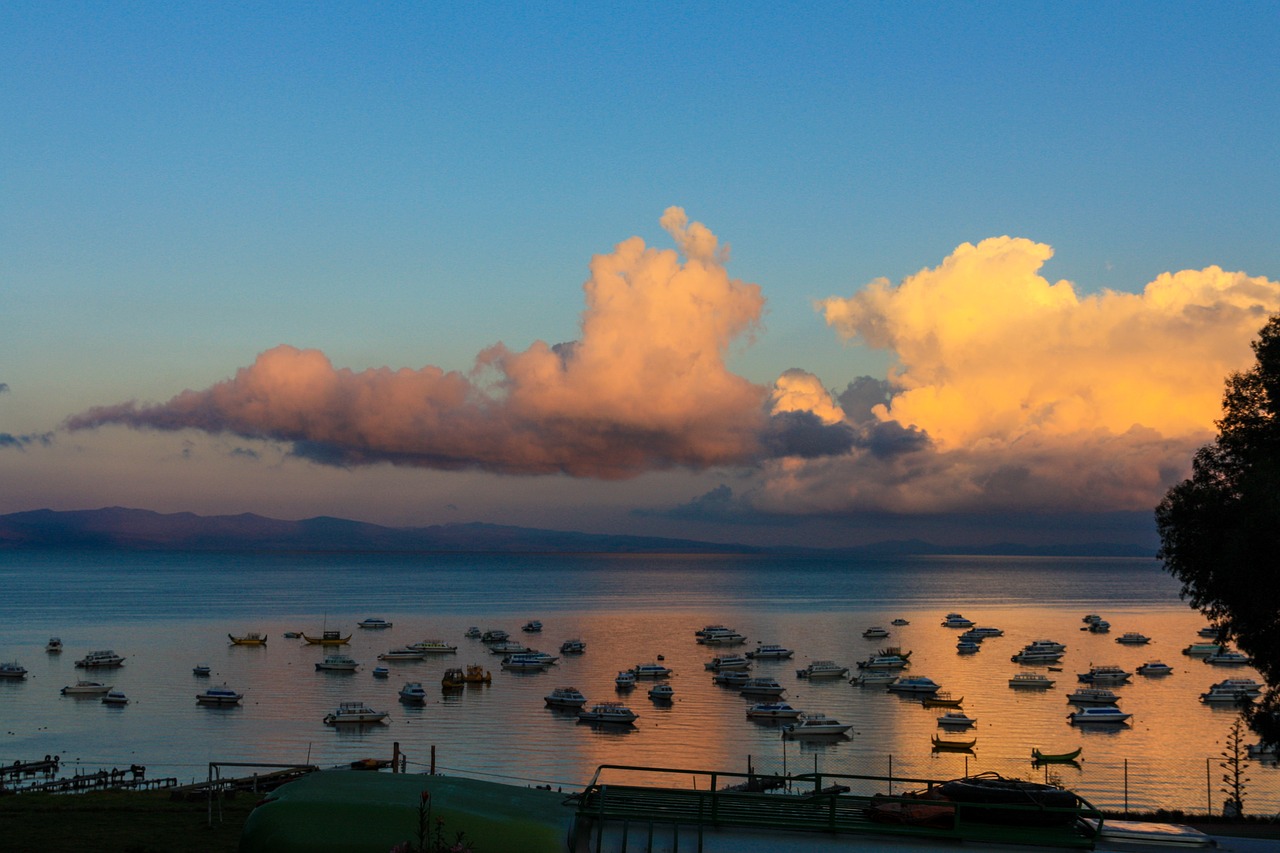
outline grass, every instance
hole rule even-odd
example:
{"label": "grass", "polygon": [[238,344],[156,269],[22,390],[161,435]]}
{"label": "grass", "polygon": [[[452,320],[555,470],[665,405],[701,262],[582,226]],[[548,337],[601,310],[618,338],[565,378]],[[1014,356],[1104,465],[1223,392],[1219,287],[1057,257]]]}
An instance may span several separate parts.
{"label": "grass", "polygon": [[99,851],[114,853],[233,853],[238,850],[241,829],[259,798],[251,793],[223,799],[221,823],[215,806],[213,827],[209,826],[207,801],[174,801],[166,791],[130,792],[108,791],[74,795],[58,794],[25,794],[0,797],[0,824],[3,828],[3,848],[16,851]]}

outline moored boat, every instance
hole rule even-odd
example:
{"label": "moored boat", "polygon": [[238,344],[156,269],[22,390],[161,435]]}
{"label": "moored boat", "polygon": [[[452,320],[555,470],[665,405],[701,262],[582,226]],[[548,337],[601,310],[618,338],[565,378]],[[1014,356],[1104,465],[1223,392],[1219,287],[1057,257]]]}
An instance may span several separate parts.
{"label": "moored boat", "polygon": [[632,671],[628,670],[619,671],[615,679],[615,685],[617,689],[624,690],[634,688],[636,684],[636,676]]}
{"label": "moored boat", "polygon": [[308,635],[304,632],[301,633],[301,638],[307,643],[313,645],[340,645],[349,644],[351,637],[350,633],[345,637],[342,636],[340,631],[334,631],[324,630],[320,637],[313,637]]}
{"label": "moored boat", "polygon": [[1205,664],[1229,666],[1241,666],[1250,664],[1252,662],[1251,658],[1237,651],[1229,650],[1224,650],[1210,654],[1204,658]]}
{"label": "moored boat", "polygon": [[416,704],[425,703],[426,699],[426,692],[421,682],[406,682],[398,692],[399,699],[403,702],[411,704]]}
{"label": "moored boat", "polygon": [[25,678],[28,671],[16,661],[10,661],[8,662],[0,662],[0,678],[19,680]]}
{"label": "moored boat", "polygon": [[890,692],[903,693],[937,693],[941,686],[928,677],[920,676],[902,678],[886,687]]}
{"label": "moored boat", "polygon": [[1055,681],[1040,673],[1021,672],[1016,674],[1010,678],[1008,683],[1009,687],[1014,688],[1047,689],[1053,687]]}
{"label": "moored boat", "polygon": [[747,658],[737,655],[717,657],[704,664],[704,668],[709,671],[716,672],[731,670],[746,670],[750,668],[751,663]]}
{"label": "moored boat", "polygon": [[1085,707],[1066,716],[1073,725],[1088,724],[1126,724],[1132,715],[1121,711],[1117,707],[1108,705],[1107,706]]}
{"label": "moored boat", "polygon": [[388,629],[392,627],[393,623],[384,619],[376,617],[369,617],[357,623],[357,627],[363,629]]}
{"label": "moored boat", "polygon": [[58,637],[50,637],[46,645],[45,650],[47,653],[54,654],[60,654],[63,650],[63,641]]}
{"label": "moored boat", "polygon": [[1226,650],[1226,647],[1218,643],[1193,643],[1182,649],[1181,654],[1196,657],[1205,657]]}
{"label": "moored boat", "polygon": [[849,669],[830,660],[817,660],[810,663],[803,669],[797,671],[797,677],[809,679],[840,678],[848,673]]}
{"label": "moored boat", "polygon": [[377,655],[377,660],[388,661],[419,661],[423,660],[425,656],[425,652],[411,647],[396,647]]}
{"label": "moored boat", "polygon": [[1074,750],[1066,753],[1045,753],[1038,749],[1033,747],[1031,752],[1033,762],[1042,764],[1049,763],[1070,763],[1075,761],[1079,757],[1082,752],[1082,747],[1078,747]]}
{"label": "moored boat", "polygon": [[1078,673],[1077,677],[1080,682],[1092,684],[1122,684],[1130,680],[1132,674],[1115,665],[1102,665],[1091,667],[1088,673]]}
{"label": "moored boat", "polygon": [[73,685],[64,686],[60,692],[64,695],[99,695],[111,692],[112,686],[100,682],[83,680],[79,680]]}
{"label": "moored boat", "polygon": [[757,677],[745,681],[739,688],[741,693],[745,696],[780,696],[786,689],[773,677]]}
{"label": "moored boat", "polygon": [[440,639],[428,639],[412,644],[407,647],[426,654],[444,654],[457,652],[457,646],[446,642]]}
{"label": "moored boat", "polygon": [[633,724],[638,717],[631,709],[617,702],[602,702],[594,705],[589,709],[583,709],[578,712],[578,719],[583,722],[604,723],[627,725]]}
{"label": "moored boat", "polygon": [[1150,661],[1142,664],[1136,668],[1136,672],[1140,675],[1147,676],[1158,676],[1171,674],[1173,670],[1171,666],[1159,661]]}
{"label": "moored boat", "polygon": [[586,697],[574,686],[556,687],[551,693],[544,697],[545,704],[549,707],[578,709],[586,704]]}
{"label": "moored boat", "polygon": [[756,650],[746,652],[745,656],[750,659],[772,659],[777,660],[791,658],[794,654],[793,650],[784,647],[776,644],[764,644],[757,646]]}
{"label": "moored boat", "polygon": [[648,690],[648,695],[651,700],[657,702],[671,702],[674,698],[674,688],[668,683],[663,682],[654,685]]}
{"label": "moored boat", "polygon": [[672,670],[664,665],[656,662],[636,664],[630,671],[638,678],[665,678],[671,676]]}
{"label": "moored boat", "polygon": [[971,620],[964,617],[961,614],[952,612],[946,615],[941,625],[948,628],[962,628],[966,629],[974,627],[975,623]]}
{"label": "moored boat", "polygon": [[976,654],[980,649],[979,644],[975,642],[961,639],[963,640],[958,641],[956,647],[958,654]]}
{"label": "moored boat", "polygon": [[387,711],[376,711],[361,701],[342,701],[336,710],[322,718],[325,724],[334,726],[354,724],[371,724],[383,722],[388,715]]}
{"label": "moored boat", "polygon": [[505,656],[501,663],[502,670],[521,672],[541,672],[546,670],[550,665],[546,660],[536,654],[522,653]]}
{"label": "moored boat", "polygon": [[389,678],[390,672],[389,668],[382,666],[376,666],[371,670],[372,677],[381,679],[384,678]]}
{"label": "moored boat", "polygon": [[543,625],[539,620],[532,620],[527,622],[523,625],[521,630],[527,633],[537,633],[542,631]]}
{"label": "moored boat", "polygon": [[229,706],[238,705],[243,698],[242,694],[224,685],[220,687],[211,687],[196,695],[196,704],[207,706]]}
{"label": "moored boat", "polygon": [[1067,703],[1081,706],[1086,705],[1116,705],[1120,698],[1112,691],[1104,688],[1079,688],[1067,696]]}
{"label": "moored boat", "polygon": [[464,634],[465,637],[470,638],[477,639],[482,637],[482,630],[477,626],[470,626]]}
{"label": "moored boat", "polygon": [[464,671],[460,668],[455,667],[446,669],[441,679],[442,690],[460,690],[466,686],[466,680]]}
{"label": "moored boat", "polygon": [[89,652],[84,658],[75,662],[75,666],[81,668],[115,668],[123,665],[125,657],[118,655],[112,650],[97,650]]}
{"label": "moored boat", "polygon": [[802,712],[786,703],[776,702],[769,703],[757,703],[747,709],[746,716],[750,719],[798,719]]}
{"label": "moored boat", "polygon": [[817,738],[828,738],[845,736],[852,724],[842,724],[838,720],[819,713],[801,714],[797,723],[785,726],[783,730],[783,737],[794,739]]}
{"label": "moored boat", "polygon": [[943,707],[958,708],[962,706],[963,701],[963,697],[952,697],[950,693],[945,691],[940,691],[931,695],[926,695],[921,698],[921,703],[922,707],[931,708]]}
{"label": "moored boat", "polygon": [[129,700],[123,692],[116,690],[110,690],[101,698],[101,703],[112,706],[124,706],[129,704]]}
{"label": "moored boat", "polygon": [[733,629],[724,629],[722,630],[708,630],[696,639],[698,643],[709,646],[730,646],[744,644],[747,638]]}
{"label": "moored boat", "polygon": [[506,640],[489,644],[489,649],[492,654],[497,655],[504,656],[516,654],[525,654],[534,650],[522,643],[517,641]]}
{"label": "moored boat", "polygon": [[1063,652],[1045,647],[1035,648],[1028,646],[1012,656],[1010,660],[1017,663],[1030,664],[1040,664],[1055,663],[1063,657]]}
{"label": "moored boat", "polygon": [[508,640],[510,635],[505,630],[497,629],[490,629],[485,631],[481,635],[481,641],[486,644],[504,642]]}
{"label": "moored boat", "polygon": [[937,718],[937,726],[945,728],[969,728],[976,724],[976,718],[969,717],[965,712],[958,710],[946,712]]}
{"label": "moored boat", "polygon": [[258,632],[249,632],[239,637],[228,633],[228,638],[233,645],[244,646],[264,646],[267,642],[267,636]]}
{"label": "moored boat", "polygon": [[327,655],[322,661],[315,664],[315,670],[320,671],[349,672],[356,670],[358,664],[354,659],[345,655]]}
{"label": "moored boat", "polygon": [[201,663],[194,666],[193,669],[193,675],[200,677],[205,677],[211,675],[211,669],[210,665]]}
{"label": "moored boat", "polygon": [[890,632],[882,626],[871,626],[864,630],[861,636],[865,639],[874,639],[885,638],[889,636]]}
{"label": "moored boat", "polygon": [[575,638],[564,641],[561,645],[560,650],[561,654],[566,655],[575,655],[584,653],[586,649],[586,643],[581,639]]}
{"label": "moored boat", "polygon": [[739,688],[752,678],[748,673],[740,670],[727,670],[715,674],[712,679],[713,683],[724,687]]}
{"label": "moored boat", "polygon": [[895,626],[905,626],[910,624],[909,620],[899,617],[891,621],[891,624]]}
{"label": "moored boat", "polygon": [[972,750],[976,743],[976,738],[965,740],[958,740],[944,739],[934,734],[931,738],[932,748],[937,751],[950,751],[963,752]]}
{"label": "moored boat", "polygon": [[468,684],[490,684],[492,679],[491,673],[480,665],[476,664],[469,664],[466,669],[462,679]]}
{"label": "moored boat", "polygon": [[1142,645],[1150,643],[1151,638],[1138,632],[1126,632],[1121,636],[1116,638],[1115,642],[1126,645]]}

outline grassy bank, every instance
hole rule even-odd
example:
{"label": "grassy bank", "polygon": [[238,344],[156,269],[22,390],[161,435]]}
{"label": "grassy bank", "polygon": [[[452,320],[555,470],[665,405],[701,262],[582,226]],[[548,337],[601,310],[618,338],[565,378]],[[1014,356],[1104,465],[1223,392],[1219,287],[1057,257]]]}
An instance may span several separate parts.
{"label": "grassy bank", "polygon": [[2,847],[6,850],[102,851],[109,853],[235,853],[242,828],[258,797],[250,793],[223,800],[222,823],[218,822],[216,808],[214,826],[208,826],[208,809],[204,800],[192,802],[173,801],[165,791],[143,792],[108,791],[75,795],[29,794],[0,797],[0,826],[4,826]]}

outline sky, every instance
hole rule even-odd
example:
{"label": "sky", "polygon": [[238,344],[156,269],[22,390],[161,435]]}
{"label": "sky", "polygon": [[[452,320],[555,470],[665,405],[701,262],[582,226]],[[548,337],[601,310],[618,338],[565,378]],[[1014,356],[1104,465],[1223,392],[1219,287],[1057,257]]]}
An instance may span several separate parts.
{"label": "sky", "polygon": [[1213,434],[1226,376],[1252,365],[1251,339],[1280,304],[1279,17],[1270,3],[460,4],[12,4],[0,5],[0,513],[109,506],[292,518],[330,515],[396,526],[479,522],[747,543],[840,546],[914,537],[944,544],[1108,542],[1153,545],[1152,509]]}

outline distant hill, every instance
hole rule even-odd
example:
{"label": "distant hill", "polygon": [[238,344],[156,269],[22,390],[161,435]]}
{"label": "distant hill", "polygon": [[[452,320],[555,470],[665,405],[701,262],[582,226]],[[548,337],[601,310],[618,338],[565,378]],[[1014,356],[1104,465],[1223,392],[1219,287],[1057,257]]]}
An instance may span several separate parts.
{"label": "distant hill", "polygon": [[769,548],[672,538],[593,534],[478,523],[396,528],[331,517],[318,517],[295,521],[274,519],[248,513],[234,516],[202,516],[191,513],[160,513],[144,510],[114,507],[94,510],[56,511],[47,509],[0,515],[0,549],[84,548],[89,549],[229,551],[346,552],[724,553],[877,556],[943,555],[1068,556],[1153,556],[1151,551],[1138,546],[1107,544],[1044,546],[1002,544],[979,547],[947,547],[919,540],[891,541],[850,549]]}

